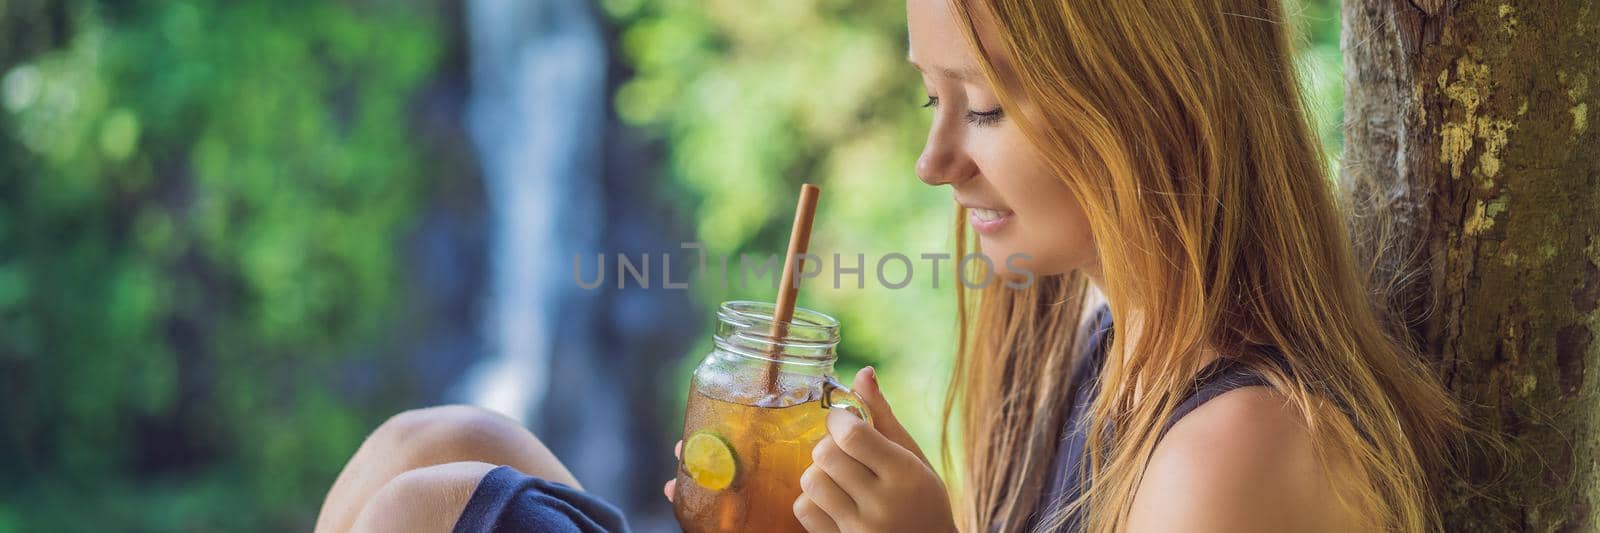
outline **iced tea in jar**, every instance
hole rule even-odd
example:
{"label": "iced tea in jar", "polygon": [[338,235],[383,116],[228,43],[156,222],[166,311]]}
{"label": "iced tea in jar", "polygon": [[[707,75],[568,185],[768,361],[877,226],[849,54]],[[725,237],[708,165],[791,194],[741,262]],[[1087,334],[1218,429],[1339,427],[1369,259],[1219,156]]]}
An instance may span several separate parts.
{"label": "iced tea in jar", "polygon": [[845,408],[866,419],[868,415],[861,399],[838,382],[832,373],[840,331],[836,320],[819,312],[797,308],[787,326],[772,328],[774,304],[740,301],[720,305],[714,347],[694,372],[687,405],[683,441],[674,496],[675,516],[687,533],[751,531],[772,532],[804,531],[792,512],[793,502],[801,495],[800,476],[812,464],[812,448],[828,433],[824,422],[831,408]]}

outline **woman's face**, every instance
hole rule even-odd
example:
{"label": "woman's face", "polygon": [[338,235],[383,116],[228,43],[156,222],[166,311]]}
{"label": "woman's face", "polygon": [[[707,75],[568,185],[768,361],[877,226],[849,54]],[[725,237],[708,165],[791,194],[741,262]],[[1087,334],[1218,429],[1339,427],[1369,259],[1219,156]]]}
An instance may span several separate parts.
{"label": "woman's face", "polygon": [[[1064,273],[1074,269],[1095,269],[1097,265],[1088,223],[1083,210],[1060,177],[1055,175],[1009,115],[1013,110],[1002,110],[994,90],[988,83],[947,0],[907,0],[910,42],[908,58],[921,73],[934,117],[929,136],[915,168],[920,180],[930,185],[950,185],[957,203],[968,208],[968,223],[979,236],[982,249],[1000,271],[1029,272],[1042,275]],[[979,32],[986,42],[991,42],[985,33],[992,30],[980,23]]]}

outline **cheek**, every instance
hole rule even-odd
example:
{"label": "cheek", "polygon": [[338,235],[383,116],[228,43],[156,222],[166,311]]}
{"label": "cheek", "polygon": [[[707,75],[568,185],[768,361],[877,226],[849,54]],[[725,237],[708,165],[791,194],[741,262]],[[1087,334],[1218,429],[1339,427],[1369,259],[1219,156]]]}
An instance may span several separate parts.
{"label": "cheek", "polygon": [[1033,151],[1012,150],[1008,157],[994,160],[993,172],[985,174],[1004,197],[1016,215],[1017,228],[1008,238],[985,241],[986,251],[993,253],[997,262],[1004,261],[1009,254],[1026,254],[1032,259],[1017,263],[1030,271],[1041,274],[1056,274],[1087,266],[1094,260],[1093,244],[1084,210],[1070,190]]}
{"label": "cheek", "polygon": [[1087,219],[1075,198],[1061,183],[1057,182],[1049,193],[1028,196],[1018,210],[1019,234],[1012,253],[1025,253],[1032,257],[1030,270],[1043,274],[1053,274],[1062,273],[1091,264],[1095,253]]}
{"label": "cheek", "polygon": [[1082,207],[1069,191],[1063,190],[1057,200],[1059,206],[1056,219],[1047,231],[1056,235],[1061,248],[1059,253],[1074,263],[1070,266],[1074,268],[1084,266],[1082,262],[1094,256],[1093,240],[1088,219]]}

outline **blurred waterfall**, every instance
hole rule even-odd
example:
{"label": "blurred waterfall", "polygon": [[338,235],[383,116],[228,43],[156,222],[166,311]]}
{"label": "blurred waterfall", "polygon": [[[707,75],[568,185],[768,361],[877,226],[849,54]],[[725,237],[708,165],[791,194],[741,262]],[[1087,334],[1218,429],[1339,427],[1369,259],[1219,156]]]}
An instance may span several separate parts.
{"label": "blurred waterfall", "polygon": [[[555,449],[575,450],[560,457],[591,490],[605,496],[622,490],[621,469],[628,451],[618,437],[625,433],[620,385],[606,377],[593,340],[598,320],[596,295],[581,290],[572,280],[570,262],[575,253],[598,250],[603,207],[601,143],[606,125],[606,69],[608,58],[594,9],[584,0],[468,0],[467,9],[472,88],[466,113],[468,126],[482,166],[490,214],[489,277],[484,323],[485,357],[471,367],[454,393],[458,400],[483,406],[523,421]],[[553,379],[585,391],[587,412],[583,425],[547,428],[540,413],[551,395],[571,394],[571,389],[552,385]],[[558,446],[562,440],[581,442],[582,446]]]}

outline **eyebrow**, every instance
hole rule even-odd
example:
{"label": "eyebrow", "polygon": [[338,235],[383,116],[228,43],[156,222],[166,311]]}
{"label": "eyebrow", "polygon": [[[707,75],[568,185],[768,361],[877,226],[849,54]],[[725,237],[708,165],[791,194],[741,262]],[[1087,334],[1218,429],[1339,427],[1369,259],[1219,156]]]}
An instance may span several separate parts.
{"label": "eyebrow", "polygon": [[[959,81],[965,81],[983,79],[983,74],[976,68],[969,65],[959,69],[953,68],[943,67],[935,69],[938,73],[948,78]],[[905,60],[919,71],[926,72],[924,68],[908,56]]]}

